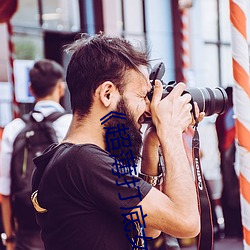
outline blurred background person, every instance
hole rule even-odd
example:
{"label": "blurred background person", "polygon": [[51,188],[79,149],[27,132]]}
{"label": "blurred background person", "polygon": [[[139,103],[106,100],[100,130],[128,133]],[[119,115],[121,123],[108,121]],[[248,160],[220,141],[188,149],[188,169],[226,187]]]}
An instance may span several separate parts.
{"label": "blurred background person", "polygon": [[200,123],[199,127],[200,137],[201,159],[201,164],[206,181],[211,203],[213,219],[214,231],[215,239],[218,239],[220,237],[224,237],[224,227],[225,229],[224,221],[224,217],[222,209],[221,198],[222,194],[223,184],[222,176],[220,166],[220,152],[218,146],[218,141],[216,128],[215,123],[217,115],[213,115],[204,118],[204,120]]}
{"label": "blurred background person", "polygon": [[[14,145],[17,146],[16,139],[22,132],[26,128],[27,124],[23,119],[17,118],[5,126],[2,137],[0,170],[1,174],[0,179],[0,193],[2,196],[2,218],[6,237],[5,241],[7,250],[44,250],[43,242],[40,237],[40,229],[35,220],[35,214],[33,210],[29,213],[24,215],[28,217],[22,218],[23,214],[19,214],[20,211],[26,210],[25,204],[19,204],[19,207],[13,207],[17,199],[27,202],[32,206],[30,199],[31,189],[31,175],[33,168],[33,161],[30,162],[28,156],[23,156],[24,159],[19,161],[21,165],[27,159],[25,172],[25,179],[30,178],[29,180],[25,180],[29,186],[20,187],[20,192],[22,196],[12,192],[17,189],[15,182],[19,180],[12,181],[17,167],[13,162],[13,157]],[[64,108],[58,103],[65,93],[64,71],[61,65],[52,60],[44,59],[36,62],[29,72],[31,93],[35,96],[36,103],[34,107],[34,111],[30,117],[38,122],[43,120],[56,113],[59,113],[57,119],[53,121],[52,126],[59,141],[63,139],[69,126],[71,119],[71,115],[65,113]],[[26,137],[28,134],[33,138],[36,134],[36,130],[26,131]],[[27,155],[31,154],[31,149],[29,146]],[[25,185],[20,181],[18,185]],[[24,178],[20,173],[20,178]],[[44,126],[42,129],[46,129]]]}
{"label": "blurred background person", "polygon": [[242,237],[242,231],[241,212],[240,203],[239,182],[237,174],[237,167],[235,163],[235,155],[236,151],[235,146],[235,123],[234,119],[233,98],[233,88],[230,86],[225,89],[228,95],[228,110],[222,115],[217,117],[216,124],[216,130],[217,128],[219,150],[221,155],[221,170],[223,179],[222,202],[223,211],[225,220],[225,236],[232,237]]}

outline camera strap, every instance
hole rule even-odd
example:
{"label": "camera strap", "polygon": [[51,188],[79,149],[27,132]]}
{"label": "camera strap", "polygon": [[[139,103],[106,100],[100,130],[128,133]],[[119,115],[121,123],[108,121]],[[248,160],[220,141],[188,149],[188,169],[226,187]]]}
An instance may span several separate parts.
{"label": "camera strap", "polygon": [[192,141],[193,164],[194,170],[195,178],[197,193],[198,204],[199,208],[201,223],[201,230],[198,236],[198,241],[197,250],[213,250],[213,231],[212,214],[210,201],[204,178],[201,167],[200,158],[200,146],[199,135],[197,127],[198,127],[198,121],[194,113],[194,117],[197,123],[194,126],[194,133]]}

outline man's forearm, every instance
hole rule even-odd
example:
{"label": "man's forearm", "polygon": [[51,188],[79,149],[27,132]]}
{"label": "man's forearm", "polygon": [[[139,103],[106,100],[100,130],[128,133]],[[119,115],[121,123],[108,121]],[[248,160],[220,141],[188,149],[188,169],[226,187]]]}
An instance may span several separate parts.
{"label": "man's forearm", "polygon": [[182,136],[177,134],[168,136],[168,139],[161,142],[161,148],[165,163],[166,169],[165,183],[164,184],[163,191],[175,204],[179,205],[184,210],[188,211],[192,211],[197,208],[198,209],[196,190],[193,176],[190,167],[188,159],[185,151],[183,143]]}
{"label": "man's forearm", "polygon": [[154,127],[150,127],[145,133],[143,144],[142,158],[141,169],[142,173],[149,175],[155,176],[159,174],[158,171],[159,154],[158,152],[159,146],[159,142]]}
{"label": "man's forearm", "polygon": [[[152,127],[145,132],[144,142],[143,143],[142,157],[141,168],[141,172],[147,175],[156,176],[159,174],[158,172],[159,152],[158,154],[159,144],[158,139],[156,136],[155,131],[156,130]],[[149,237],[155,238],[160,235],[161,231],[158,230],[148,226],[145,228],[145,232],[148,238]],[[159,186],[155,186],[155,188],[160,189],[160,187]],[[151,136],[147,136],[149,135],[147,134],[151,133]],[[153,132],[155,135],[152,136]]]}

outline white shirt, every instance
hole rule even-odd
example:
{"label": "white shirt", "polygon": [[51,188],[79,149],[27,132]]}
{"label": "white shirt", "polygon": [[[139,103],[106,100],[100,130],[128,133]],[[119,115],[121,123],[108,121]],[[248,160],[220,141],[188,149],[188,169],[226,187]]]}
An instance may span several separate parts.
{"label": "white shirt", "polygon": [[[23,120],[19,118],[15,119],[5,126],[3,133],[1,145],[0,160],[0,194],[6,195],[10,195],[11,189],[11,181],[10,172],[11,158],[13,149],[13,145],[14,141],[17,136],[25,126],[25,124]],[[72,119],[72,114],[65,114],[52,123],[53,126],[56,132],[57,137],[59,142],[63,139],[69,127],[70,123]],[[41,112],[45,117],[56,111],[64,112],[65,111],[62,106],[58,103],[53,101],[41,101],[35,104],[34,110]]]}

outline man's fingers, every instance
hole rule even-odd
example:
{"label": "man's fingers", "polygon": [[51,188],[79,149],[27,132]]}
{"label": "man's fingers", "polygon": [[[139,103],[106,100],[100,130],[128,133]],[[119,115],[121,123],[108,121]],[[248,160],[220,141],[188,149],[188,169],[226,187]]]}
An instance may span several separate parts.
{"label": "man's fingers", "polygon": [[171,97],[176,98],[178,97],[182,94],[185,89],[186,85],[182,82],[181,82],[177,84],[170,93],[169,96],[173,96]]}
{"label": "man's fingers", "polygon": [[[197,102],[194,102],[195,112],[195,114],[198,120],[198,122],[201,122],[205,116],[205,112],[200,112]],[[194,126],[195,122],[195,120],[193,124]]]}
{"label": "man's fingers", "polygon": [[153,95],[151,103],[154,105],[156,105],[161,101],[163,88],[162,85],[161,81],[157,80],[155,82]]}

